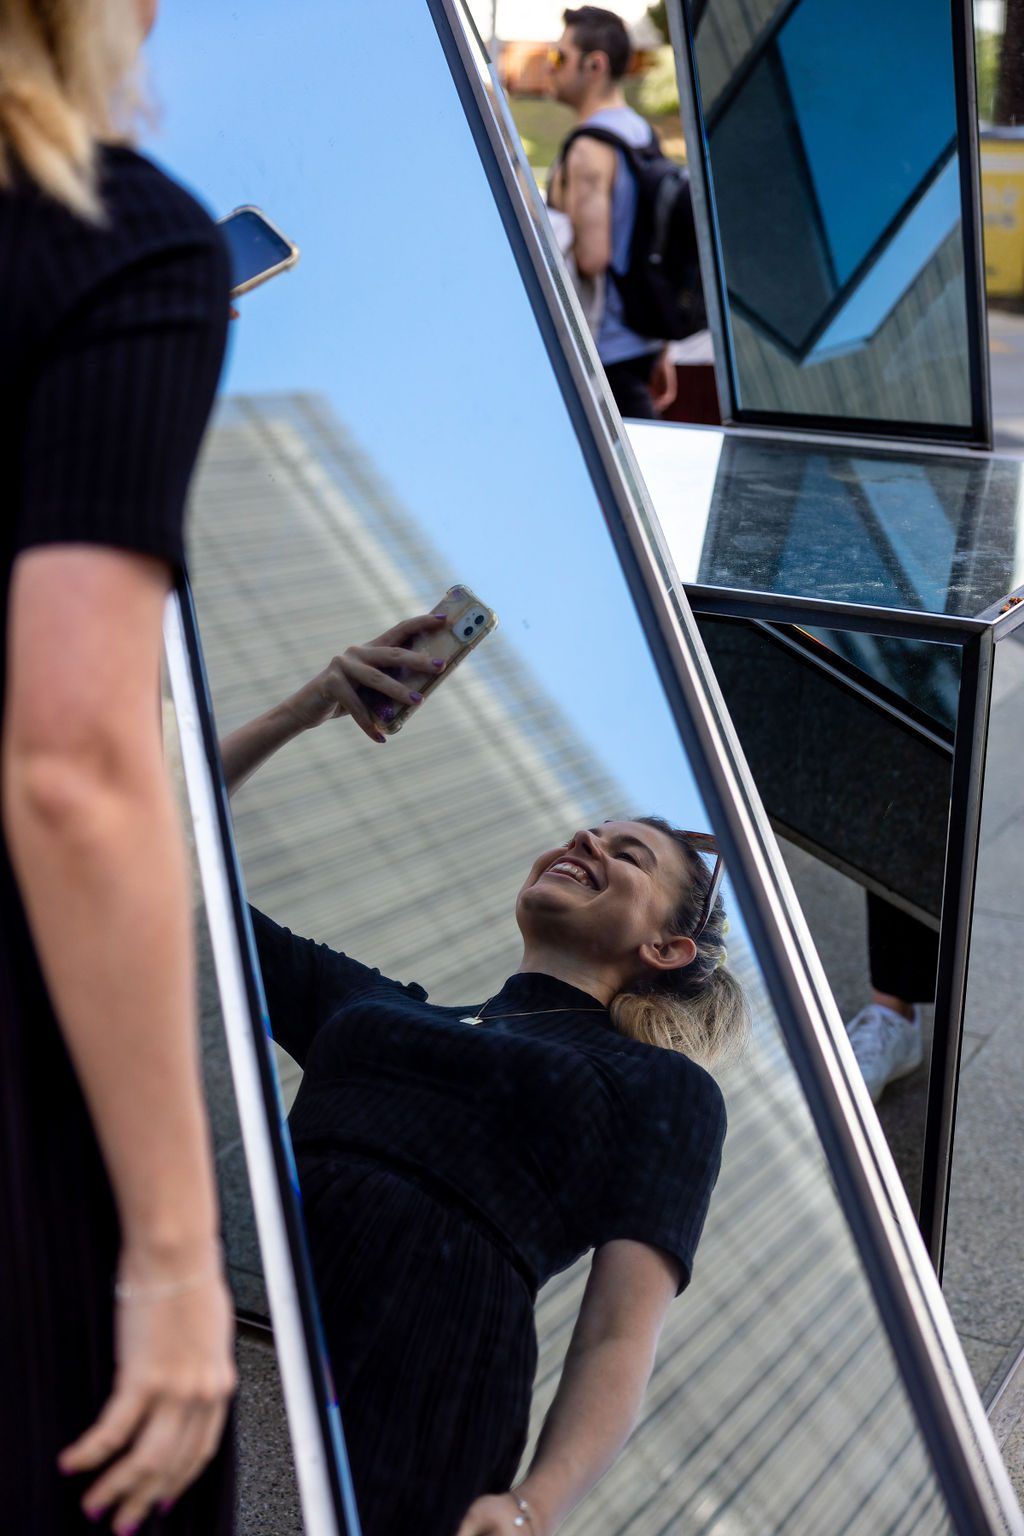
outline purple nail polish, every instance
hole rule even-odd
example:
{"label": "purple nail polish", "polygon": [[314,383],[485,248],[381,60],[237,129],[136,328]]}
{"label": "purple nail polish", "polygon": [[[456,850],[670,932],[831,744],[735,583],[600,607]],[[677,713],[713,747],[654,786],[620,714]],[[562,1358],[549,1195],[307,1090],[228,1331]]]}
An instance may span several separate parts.
{"label": "purple nail polish", "polygon": [[374,733],[374,739],[380,744],[385,744],[387,739],[385,734],[379,731]]}
{"label": "purple nail polish", "polygon": [[436,612],[431,615],[437,619],[447,619],[447,614],[440,612]]}
{"label": "purple nail polish", "polygon": [[443,669],[445,665],[444,659],[434,658],[431,663],[434,668],[439,671]]}
{"label": "purple nail polish", "polygon": [[424,696],[420,693],[415,691],[410,691],[409,697],[412,702],[418,704],[422,702]]}
{"label": "purple nail polish", "polygon": [[175,1499],[167,1499],[159,1503],[157,1507],[158,1513],[162,1515],[168,1514],[174,1506]]}

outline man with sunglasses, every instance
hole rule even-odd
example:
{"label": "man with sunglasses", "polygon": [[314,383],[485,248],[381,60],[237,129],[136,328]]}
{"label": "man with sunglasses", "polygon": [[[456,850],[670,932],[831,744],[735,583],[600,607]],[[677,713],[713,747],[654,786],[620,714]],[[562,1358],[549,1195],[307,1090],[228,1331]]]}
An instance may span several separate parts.
{"label": "man with sunglasses", "polygon": [[[623,416],[653,420],[674,401],[676,390],[675,372],[663,343],[632,331],[625,322],[622,299],[613,275],[627,271],[638,193],[624,153],[607,143],[585,136],[573,139],[556,163],[548,191],[550,206],[569,216],[573,232],[572,256],[581,278],[595,282],[604,279],[603,307],[595,326],[595,342],[615,399]],[[573,110],[580,124],[608,130],[635,149],[650,143],[651,126],[627,105],[621,84],[630,63],[632,48],[623,20],[614,13],[591,4],[564,11],[564,33],[548,56],[552,94]]]}

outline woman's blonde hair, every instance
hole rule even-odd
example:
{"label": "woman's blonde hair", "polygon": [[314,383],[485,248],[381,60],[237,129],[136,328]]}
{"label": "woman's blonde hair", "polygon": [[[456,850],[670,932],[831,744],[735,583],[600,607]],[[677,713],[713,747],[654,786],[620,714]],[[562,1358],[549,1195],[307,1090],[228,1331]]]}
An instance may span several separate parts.
{"label": "woman's blonde hair", "polygon": [[125,138],[125,125],[134,108],[129,82],[143,36],[139,0],[0,0],[0,187],[10,186],[17,166],[46,193],[91,223],[103,219],[97,180],[97,143]]}
{"label": "woman's blonde hair", "polygon": [[[698,951],[691,965],[655,974],[615,996],[609,1008],[614,1026],[624,1035],[642,1042],[682,1052],[706,1068],[724,1065],[740,1056],[750,1035],[750,1014],[743,990],[726,966],[723,939],[725,912],[720,895],[715,901],[703,931],[695,939]],[[670,921],[670,932],[680,935],[693,934],[711,884],[712,872],[686,834],[655,815],[629,818],[669,836],[682,851],[690,877]]]}

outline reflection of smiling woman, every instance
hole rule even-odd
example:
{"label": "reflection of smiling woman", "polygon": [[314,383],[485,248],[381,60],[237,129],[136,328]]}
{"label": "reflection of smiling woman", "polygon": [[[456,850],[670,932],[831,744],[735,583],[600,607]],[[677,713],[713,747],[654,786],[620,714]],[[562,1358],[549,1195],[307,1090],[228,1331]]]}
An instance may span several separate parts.
{"label": "reflection of smiling woman", "polygon": [[[547,1536],[611,1463],[630,1431],[642,1400],[667,1306],[687,1282],[721,1155],[726,1120],[720,1092],[704,1066],[741,1040],[747,1024],[742,993],[721,963],[722,903],[708,903],[712,877],[690,838],[655,818],[604,823],[537,857],[518,896],[516,913],[525,946],[520,968],[482,1006],[432,1006],[421,986],[400,984],[326,946],[296,937],[256,911],[253,916],[274,1036],[306,1070],[290,1119],[314,1264],[360,1510],[367,1536],[485,1536],[522,1529]],[[290,698],[233,734],[222,744],[226,775],[232,789],[288,739],[347,713],[370,735],[382,739],[357,690],[368,686],[404,702],[411,694],[382,668],[432,669],[431,659],[403,648],[413,635],[443,622],[420,617],[344,654]],[[536,1355],[534,1304],[538,1286],[592,1248],[594,1260],[560,1384],[527,1478],[509,1492],[525,1444]]]}

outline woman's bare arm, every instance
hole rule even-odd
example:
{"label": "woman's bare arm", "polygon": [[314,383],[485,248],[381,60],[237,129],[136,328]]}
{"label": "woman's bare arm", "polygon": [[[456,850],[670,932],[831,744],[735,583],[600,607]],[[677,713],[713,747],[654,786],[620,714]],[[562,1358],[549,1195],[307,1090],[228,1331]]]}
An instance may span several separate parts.
{"label": "woman's bare arm", "polygon": [[232,795],[272,756],[290,741],[309,728],[286,700],[274,706],[221,739],[219,747],[228,795]]}
{"label": "woman's bare arm", "polygon": [[[597,1250],[555,1398],[546,1418],[529,1472],[516,1491],[529,1505],[534,1529],[525,1526],[525,1536],[550,1536],[614,1461],[635,1426],[649,1380],[664,1319],[678,1286],[678,1269],[671,1257],[644,1244],[618,1239]],[[476,1500],[459,1528],[458,1536],[512,1536],[516,1507],[508,1494]]]}
{"label": "woman's bare arm", "polygon": [[[137,1446],[103,1475],[109,1503],[154,1485],[179,1492],[215,1447],[235,1378],[230,1346],[230,1300],[219,1274],[217,1201],[199,1067],[189,895],[184,848],[173,793],[163,762],[159,707],[160,628],[169,572],[161,562],[133,553],[82,545],[57,545],[28,550],[15,560],[10,591],[7,694],[3,732],[3,823],[7,842],[56,1014],[83,1090],[114,1191],[122,1228],[121,1279],[141,1287],[209,1271],[210,1284],[194,1297],[204,1316],[188,1316],[184,1297],[166,1322],[178,1339],[162,1337],[158,1306],[148,1310],[145,1328],[120,1332],[119,1387],[70,1462],[77,1471],[95,1468],[139,1435]],[[181,1404],[205,1403],[181,1444],[184,1457],[169,1453],[160,1475],[130,1457],[151,1454],[145,1431],[163,1411],[174,1396],[173,1426],[180,1430]],[[148,1399],[143,1373],[160,1400]]]}
{"label": "woman's bare arm", "polygon": [[444,664],[408,647],[408,642],[418,634],[442,629],[447,621],[444,616],[422,615],[401,622],[366,646],[352,646],[290,696],[227,735],[219,744],[228,795],[240,787],[263,763],[295,737],[329,720],[350,716],[364,733],[380,744],[388,742],[358,690],[368,687],[401,703],[418,703],[418,694],[381,669],[387,668],[430,673]]}

